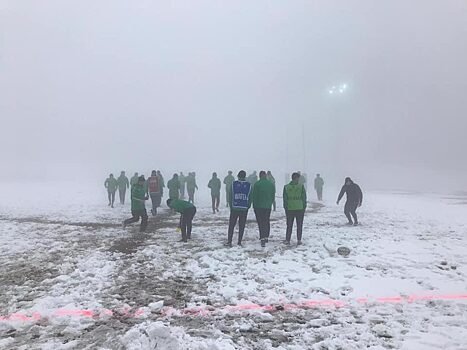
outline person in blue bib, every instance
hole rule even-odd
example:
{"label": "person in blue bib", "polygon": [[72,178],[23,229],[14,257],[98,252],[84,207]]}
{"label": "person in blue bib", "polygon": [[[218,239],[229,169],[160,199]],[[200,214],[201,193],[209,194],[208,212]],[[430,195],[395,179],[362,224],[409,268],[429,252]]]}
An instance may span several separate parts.
{"label": "person in blue bib", "polygon": [[225,246],[232,247],[232,242],[234,230],[238,220],[239,224],[238,245],[241,246],[249,208],[251,207],[251,200],[250,196],[252,187],[250,183],[246,181],[246,172],[242,170],[237,174],[238,180],[233,182],[230,191],[229,197],[231,201],[230,204],[230,213],[228,235],[228,240]]}

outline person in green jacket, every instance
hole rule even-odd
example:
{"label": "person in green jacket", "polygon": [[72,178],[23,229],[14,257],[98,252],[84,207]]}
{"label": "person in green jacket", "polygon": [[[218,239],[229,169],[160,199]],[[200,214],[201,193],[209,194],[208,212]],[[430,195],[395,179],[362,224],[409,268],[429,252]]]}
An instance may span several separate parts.
{"label": "person in green jacket", "polygon": [[105,181],[104,185],[107,190],[108,194],[108,198],[109,202],[108,206],[110,206],[114,209],[115,193],[118,187],[118,183],[113,174],[110,174],[108,178]]}
{"label": "person in green jacket", "polygon": [[302,245],[302,234],[304,215],[307,204],[306,192],[303,184],[299,184],[300,177],[300,173],[292,173],[292,181],[288,184],[284,186],[283,195],[283,205],[285,210],[287,223],[286,238],[284,242],[287,246],[290,242],[294,220],[296,220],[297,226],[297,245]]}
{"label": "person in green jacket", "polygon": [[183,199],[185,198],[186,179],[186,178],[183,173],[184,172],[180,172],[179,176],[180,190],[180,198]]}
{"label": "person in green jacket", "polygon": [[208,188],[212,189],[211,190],[212,206],[213,213],[219,212],[220,197],[221,183],[220,179],[217,177],[217,173],[215,172],[214,172],[211,179],[208,184]]}
{"label": "person in green jacket", "polygon": [[138,183],[139,177],[138,172],[134,172],[136,173],[132,176],[134,177],[131,177],[130,181],[130,185],[131,187]]}
{"label": "person in green jacket", "polygon": [[181,214],[180,220],[180,224],[179,226],[181,230],[182,236],[181,242],[187,242],[188,239],[191,239],[192,227],[192,222],[194,217],[196,213],[196,207],[190,202],[178,199],[168,199],[166,203],[168,207],[172,209]]}
{"label": "person in green jacket", "polygon": [[129,181],[125,174],[125,171],[121,171],[121,173],[118,179],[117,178],[119,194],[120,203],[123,205],[125,202],[126,191],[129,187]]}
{"label": "person in green jacket", "polygon": [[[271,171],[268,171],[267,174],[267,179],[273,183],[275,189],[276,187],[276,181]],[[276,200],[274,197],[273,206],[273,211],[276,211]]]}
{"label": "person in green jacket", "polygon": [[148,217],[145,206],[145,201],[150,198],[146,195],[145,183],[146,183],[144,175],[143,175],[138,178],[138,182],[132,186],[131,191],[131,209],[132,217],[128,219],[123,222],[123,226],[124,228],[128,225],[139,221],[140,217],[141,219],[140,232],[144,232],[146,230],[148,222]]}
{"label": "person in green jacket", "polygon": [[186,183],[189,200],[188,201],[194,204],[194,196],[195,190],[198,190],[198,187],[196,181],[196,176],[195,172],[190,172],[186,178]]}
{"label": "person in green jacket", "polygon": [[231,189],[232,185],[235,180],[234,176],[231,174],[233,173],[232,171],[228,171],[228,175],[224,178],[223,182],[225,186],[226,192],[226,206],[229,207],[231,200],[230,196],[231,194]]}
{"label": "person in green jacket", "polygon": [[267,179],[267,175],[265,171],[260,171],[260,177],[259,181],[255,183],[253,187],[252,194],[252,202],[255,214],[259,229],[260,236],[261,246],[264,247],[268,240],[270,233],[270,222],[271,208],[273,204],[275,196],[275,187],[273,183]]}
{"label": "person in green jacket", "polygon": [[169,199],[179,199],[180,191],[180,185],[178,177],[178,174],[175,173],[172,178],[172,179],[168,181],[167,186],[169,190]]}

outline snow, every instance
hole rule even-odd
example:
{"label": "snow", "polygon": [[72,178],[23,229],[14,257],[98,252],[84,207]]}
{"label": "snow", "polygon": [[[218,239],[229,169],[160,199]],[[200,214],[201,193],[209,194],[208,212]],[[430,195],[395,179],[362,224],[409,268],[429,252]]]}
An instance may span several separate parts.
{"label": "snow", "polygon": [[[343,208],[335,205],[335,191],[329,191],[323,204],[312,203],[306,215],[304,227],[304,245],[296,247],[294,235],[290,247],[284,246],[285,220],[281,208],[272,215],[271,238],[266,248],[260,248],[254,215],[250,211],[243,247],[226,248],[222,246],[226,238],[228,210],[224,207],[219,214],[211,214],[209,199],[202,193],[194,223],[193,240],[184,246],[179,243],[176,228],[178,217],[164,208],[157,219],[151,218],[147,234],[138,234],[138,224],[123,230],[120,222],[129,216],[129,203],[112,209],[106,205],[106,193],[102,188],[85,184],[54,183],[50,184],[0,184],[0,316],[0,349],[80,349],[84,348],[169,349],[418,349],[467,349],[467,256],[467,208],[464,196],[398,192],[365,192],[365,203],[359,212],[362,224],[357,227],[344,226]],[[349,257],[339,256],[336,251],[342,245],[351,250]]]}

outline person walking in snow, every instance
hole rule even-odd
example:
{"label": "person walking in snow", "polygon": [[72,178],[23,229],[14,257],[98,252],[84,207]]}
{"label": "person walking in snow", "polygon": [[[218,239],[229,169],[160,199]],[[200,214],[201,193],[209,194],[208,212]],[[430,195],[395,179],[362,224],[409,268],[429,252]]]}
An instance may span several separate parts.
{"label": "person walking in snow", "polygon": [[314,187],[316,191],[318,200],[321,201],[322,201],[322,197],[324,182],[323,178],[319,175],[321,174],[317,174],[315,179],[314,182]]}
{"label": "person walking in snow", "polygon": [[214,172],[211,179],[208,184],[208,188],[212,189],[211,190],[212,208],[213,213],[219,212],[220,197],[221,183],[220,179],[217,177],[217,173],[215,172]]}
{"label": "person walking in snow", "polygon": [[138,172],[135,172],[133,176],[134,177],[131,177],[130,181],[130,185],[131,187],[136,184],[138,183],[139,179],[139,177]]}
{"label": "person walking in snow", "polygon": [[166,203],[168,207],[172,209],[181,214],[179,228],[180,226],[182,237],[181,242],[187,242],[187,240],[191,239],[192,229],[192,222],[194,217],[196,213],[196,207],[190,202],[178,199],[171,199],[169,198]]}
{"label": "person walking in snow", "polygon": [[159,179],[159,183],[160,189],[161,199],[163,196],[165,185],[165,181],[163,176],[161,172],[162,171],[157,170],[156,173]]}
{"label": "person walking in snow", "polygon": [[129,181],[125,174],[125,171],[121,171],[121,173],[118,179],[117,180],[118,184],[119,196],[120,203],[123,205],[125,202],[126,191],[129,187]]}
{"label": "person walking in snow", "polygon": [[223,182],[225,186],[226,194],[226,206],[229,207],[231,200],[230,196],[231,192],[231,187],[233,183],[235,180],[234,176],[232,175],[232,171],[228,171],[228,175],[224,178]]}
{"label": "person walking in snow", "polygon": [[179,175],[180,191],[180,198],[183,199],[185,198],[186,179],[185,175],[181,171]]}
{"label": "person walking in snow", "polygon": [[140,232],[144,232],[146,230],[148,222],[148,217],[145,206],[145,201],[149,199],[146,195],[145,182],[144,174],[138,178],[138,182],[132,186],[131,191],[131,209],[132,217],[128,219],[123,222],[124,229],[128,225],[137,222],[141,219]]}
{"label": "person walking in snow", "polygon": [[238,245],[242,247],[242,241],[247,219],[248,211],[251,206],[251,184],[246,181],[246,172],[242,170],[238,174],[238,180],[233,182],[231,189],[231,194],[230,213],[228,233],[228,239],[224,246],[232,247],[232,242],[234,230],[238,220],[239,224]]}
{"label": "person walking in snow", "polygon": [[253,186],[251,197],[254,210],[259,229],[260,236],[261,246],[264,247],[268,241],[270,233],[270,222],[271,208],[273,204],[275,196],[275,187],[273,183],[267,179],[267,175],[265,171],[260,171],[260,178],[258,182]]}
{"label": "person walking in snow", "polygon": [[258,180],[257,172],[256,171],[252,171],[254,172],[248,176],[247,181],[248,182],[253,186]]}
{"label": "person walking in snow", "polygon": [[363,198],[363,194],[361,188],[357,184],[352,181],[350,177],[346,177],[345,182],[339,194],[337,201],[337,206],[345,193],[346,195],[346,202],[344,206],[344,213],[348,220],[348,225],[358,225],[358,218],[356,212],[357,208],[362,205]]}
{"label": "person walking in snow", "polygon": [[157,212],[157,208],[160,207],[162,198],[161,193],[160,179],[157,175],[157,173],[154,169],[151,173],[151,176],[147,179],[146,183],[146,187],[147,195],[151,198],[152,206],[151,212],[153,216],[156,216]]}
{"label": "person walking in snow", "polygon": [[196,181],[196,176],[195,172],[190,172],[186,178],[186,183],[189,200],[189,202],[190,202],[194,204],[194,198],[195,190],[198,190],[198,187]]}
{"label": "person walking in snow", "polygon": [[292,174],[292,181],[288,184],[284,186],[283,193],[283,204],[286,215],[287,224],[285,244],[289,245],[290,243],[294,221],[296,220],[297,232],[297,245],[302,245],[302,235],[304,216],[307,204],[306,192],[303,184],[299,184],[300,174],[296,172]]}
{"label": "person walking in snow", "polygon": [[[267,174],[267,179],[271,182],[273,183],[274,187],[275,190],[276,188],[276,181],[271,171],[268,171]],[[276,211],[276,200],[274,197],[273,206],[273,211]]]}
{"label": "person walking in snow", "polygon": [[113,174],[110,174],[108,178],[105,181],[104,185],[107,190],[108,194],[108,198],[109,202],[108,206],[110,206],[114,209],[115,193],[118,187],[118,183]]}
{"label": "person walking in snow", "polygon": [[180,185],[177,172],[175,173],[172,178],[172,179],[168,181],[167,185],[169,192],[169,199],[179,199],[180,191]]}

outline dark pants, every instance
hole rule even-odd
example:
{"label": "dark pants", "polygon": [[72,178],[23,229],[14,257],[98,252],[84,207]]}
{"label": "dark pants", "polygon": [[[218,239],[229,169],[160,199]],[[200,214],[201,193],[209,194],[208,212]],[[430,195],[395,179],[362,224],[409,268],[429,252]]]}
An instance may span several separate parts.
{"label": "dark pants", "polygon": [[255,208],[254,210],[257,222],[259,227],[260,237],[261,240],[269,238],[270,232],[270,221],[271,209],[261,208]]}
{"label": "dark pants", "polygon": [[226,206],[229,207],[231,202],[231,196],[230,191],[226,191]]}
{"label": "dark pants", "polygon": [[297,232],[297,241],[301,241],[302,239],[302,231],[303,227],[304,215],[305,211],[303,210],[286,210],[286,218],[287,224],[286,237],[286,241],[290,242],[292,233],[293,223],[294,225],[294,220],[296,220]]}
{"label": "dark pants", "polygon": [[322,196],[323,188],[321,187],[317,187],[316,189],[318,200],[322,201],[320,200],[322,200]]}
{"label": "dark pants", "polygon": [[123,204],[125,203],[126,188],[119,188],[119,195],[120,203]]}
{"label": "dark pants", "polygon": [[246,224],[246,223],[248,212],[247,210],[243,211],[231,210],[230,215],[229,221],[228,238],[228,243],[232,243],[234,229],[237,223],[237,219],[239,221],[239,225],[238,244],[241,244]]}
{"label": "dark pants", "polygon": [[162,198],[160,193],[150,193],[151,203],[152,201],[152,207],[151,212],[154,217],[157,213],[157,208],[160,207]]}
{"label": "dark pants", "polygon": [[212,209],[214,213],[217,209],[217,211],[219,210],[220,198],[220,194],[216,194],[218,195],[211,195],[212,199]]}
{"label": "dark pants", "polygon": [[117,191],[108,191],[108,195],[109,205],[114,206],[115,196],[115,192]]}
{"label": "dark pants", "polygon": [[194,217],[196,213],[196,208],[194,207],[189,207],[191,208],[186,208],[181,215],[180,222],[180,226],[182,235],[182,239],[183,241],[187,241],[187,239],[191,239],[192,226],[192,222]]}
{"label": "dark pants", "polygon": [[139,220],[141,216],[141,221],[140,232],[144,232],[147,226],[148,222],[148,217],[146,209],[143,209],[139,210],[132,210],[132,218],[128,219],[124,221],[124,225],[126,225],[134,223],[139,221]]}
{"label": "dark pants", "polygon": [[187,188],[188,196],[189,197],[188,201],[194,204],[194,195],[195,189],[193,189]]}
{"label": "dark pants", "polygon": [[[346,202],[344,208],[344,212],[349,222],[349,223],[358,223],[358,220],[356,212],[358,205],[358,203],[348,202]],[[352,216],[354,220],[353,222],[352,221]]]}

